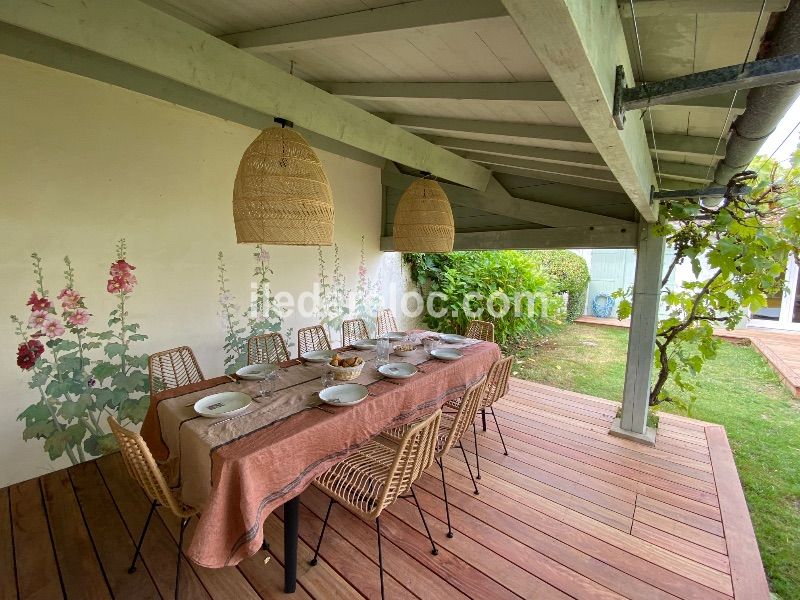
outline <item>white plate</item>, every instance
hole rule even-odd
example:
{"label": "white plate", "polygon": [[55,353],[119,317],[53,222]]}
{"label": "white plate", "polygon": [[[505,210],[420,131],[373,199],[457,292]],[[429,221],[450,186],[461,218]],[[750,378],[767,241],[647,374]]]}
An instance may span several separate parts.
{"label": "white plate", "polygon": [[453,348],[436,348],[431,351],[431,355],[439,359],[443,360],[454,361],[459,359],[463,357],[463,353],[461,350]]}
{"label": "white plate", "polygon": [[389,378],[400,379],[410,378],[418,372],[417,368],[412,364],[404,362],[393,362],[381,366],[377,369],[380,373]]}
{"label": "white plate", "polygon": [[309,362],[329,362],[337,352],[330,350],[315,350],[313,351],[309,351],[302,354],[301,358]]}
{"label": "white plate", "polygon": [[355,348],[361,350],[375,350],[377,345],[377,340],[369,338],[355,341],[352,345]]}
{"label": "white plate", "polygon": [[440,340],[446,343],[451,344],[460,343],[466,341],[467,339],[466,337],[456,334],[440,334]]}
{"label": "white plate", "polygon": [[236,371],[236,375],[241,379],[248,380],[261,380],[265,379],[277,370],[277,366],[273,364],[256,364],[243,367]]}
{"label": "white plate", "polygon": [[364,385],[349,383],[335,385],[324,389],[319,392],[319,397],[325,403],[338,406],[347,406],[359,403],[369,395],[368,389]]}
{"label": "white plate", "polygon": [[407,336],[407,332],[396,331],[392,332],[386,332],[380,337],[388,339],[392,341],[396,341],[401,340]]}
{"label": "white plate", "polygon": [[201,416],[213,418],[225,416],[233,416],[247,409],[253,402],[252,397],[242,392],[222,392],[202,398],[194,404],[194,411]]}

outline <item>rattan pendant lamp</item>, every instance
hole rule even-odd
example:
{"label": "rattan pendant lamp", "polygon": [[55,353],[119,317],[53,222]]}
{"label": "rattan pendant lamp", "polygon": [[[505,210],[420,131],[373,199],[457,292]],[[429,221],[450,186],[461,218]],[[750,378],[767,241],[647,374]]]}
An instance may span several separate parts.
{"label": "rattan pendant lamp", "polygon": [[424,176],[411,184],[401,197],[395,213],[393,233],[395,250],[403,252],[426,252],[439,253],[452,251],[454,243],[454,221],[449,201],[442,187],[425,173]]}
{"label": "rattan pendant lamp", "polygon": [[301,135],[292,129],[292,122],[277,117],[274,121],[282,126],[264,129],[245,151],[239,165],[233,189],[233,213],[237,242],[273,245],[297,245],[328,246],[333,244],[334,208],[329,183],[320,161],[315,152]]}

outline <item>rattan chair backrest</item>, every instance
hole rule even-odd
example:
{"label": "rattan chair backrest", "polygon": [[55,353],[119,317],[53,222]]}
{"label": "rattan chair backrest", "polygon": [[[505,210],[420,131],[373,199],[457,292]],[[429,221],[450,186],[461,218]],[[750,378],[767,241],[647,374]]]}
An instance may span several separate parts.
{"label": "rattan chair backrest", "polygon": [[285,362],[289,360],[289,356],[284,339],[279,333],[274,332],[266,334],[253,336],[248,339],[247,350],[247,355],[248,365]]}
{"label": "rattan chair backrest", "polygon": [[494,325],[490,322],[478,320],[472,320],[469,324],[466,331],[465,336],[469,338],[492,342],[494,342]]}
{"label": "rattan chair backrest", "polygon": [[483,400],[484,388],[487,379],[485,375],[477,382],[468,388],[460,402],[458,410],[454,416],[452,425],[442,446],[438,449],[437,454],[440,457],[447,453],[461,438],[464,434],[468,427],[472,425]]}
{"label": "rattan chair backrest", "polygon": [[398,326],[392,311],[389,308],[380,310],[377,314],[376,323],[376,336],[380,336],[388,332],[398,331]]}
{"label": "rattan chair backrest", "polygon": [[511,371],[515,357],[512,355],[497,361],[493,364],[487,376],[486,384],[484,388],[482,408],[486,408],[507,394],[509,385],[509,380]]}
{"label": "rattan chair backrest", "polygon": [[130,475],[141,487],[148,497],[166,507],[177,516],[182,518],[193,515],[196,511],[180,503],[170,489],[161,471],[155,462],[146,444],[141,436],[121,426],[113,417],[109,416],[108,421],[110,428],[118,443],[123,460]]}
{"label": "rattan chair backrest", "polygon": [[356,341],[369,338],[368,329],[364,320],[359,318],[357,319],[343,321],[342,326],[342,345],[347,346]]}
{"label": "rattan chair backrest", "polygon": [[316,350],[330,350],[331,346],[324,329],[321,324],[299,329],[298,332],[298,357],[306,352]]}
{"label": "rattan chair backrest", "polygon": [[150,390],[151,396],[167,390],[202,381],[204,377],[193,352],[189,346],[183,346],[163,351],[152,354],[148,357],[148,366]]}
{"label": "rattan chair backrest", "polygon": [[387,474],[387,479],[373,511],[373,516],[377,516],[384,508],[390,505],[401,496],[410,490],[411,486],[434,461],[436,445],[441,418],[441,409],[408,429],[398,446],[393,463]]}

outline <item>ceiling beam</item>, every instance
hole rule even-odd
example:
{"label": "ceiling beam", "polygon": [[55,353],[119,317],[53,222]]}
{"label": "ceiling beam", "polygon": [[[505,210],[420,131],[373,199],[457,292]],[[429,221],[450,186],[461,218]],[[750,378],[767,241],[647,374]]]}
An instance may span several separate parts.
{"label": "ceiling beam", "polygon": [[620,189],[612,173],[606,169],[595,169],[574,165],[570,165],[541,161],[474,152],[467,152],[463,156],[475,162],[493,165],[504,165],[527,169],[539,172],[566,176],[611,183],[615,184],[616,189]]}
{"label": "ceiling beam", "polygon": [[301,49],[323,45],[350,43],[385,39],[387,33],[408,33],[421,28],[490,19],[507,18],[506,12],[499,0],[419,0],[410,2],[289,24],[224,35],[219,38],[238,47],[253,52],[265,53]]}
{"label": "ceiling beam", "polygon": [[574,127],[499,121],[489,121],[442,117],[432,117],[412,115],[382,113],[377,115],[395,125],[410,129],[428,131],[454,131],[466,133],[496,135],[545,140],[550,140],[583,143],[591,143],[590,139],[580,127]]}
{"label": "ceiling beam", "polygon": [[[440,182],[451,203],[455,205],[473,208],[489,213],[509,217],[552,227],[559,226],[586,226],[605,225],[628,226],[633,224],[625,220],[554,205],[511,196],[493,177],[486,191],[482,192],[446,183]],[[418,178],[386,168],[382,173],[382,185],[395,189],[404,190]]]}
{"label": "ceiling beam", "polygon": [[[633,10],[637,18],[649,17],[680,16],[699,14],[748,12],[759,13],[763,0],[635,0]],[[764,12],[776,12],[786,10],[790,0],[766,0]],[[626,0],[619,0],[619,12],[623,18],[633,18],[630,3]]]}
{"label": "ceiling beam", "polygon": [[[435,99],[446,100],[521,101],[543,104],[565,102],[554,83],[545,81],[527,82],[334,82],[314,81],[314,85],[332,94],[343,98],[373,100]],[[653,106],[654,109],[667,108],[677,106],[695,109],[705,109],[728,110],[733,102],[734,111],[739,112],[746,107],[746,94],[738,94],[734,102],[733,94],[726,93],[681,100],[668,104]]]}
{"label": "ceiling beam", "polygon": [[26,2],[0,2],[0,21],[116,60],[180,83],[197,90],[261,113],[281,116],[308,130],[365,151],[470,187],[484,190],[491,175],[489,171],[481,167],[323,91],[269,64],[154,8],[133,0],[62,0],[54,3]]}
{"label": "ceiling beam", "polygon": [[311,83],[336,96],[358,99],[382,99],[386,100],[411,99],[485,100],[490,101],[523,101],[539,103],[564,102],[563,98],[553,82],[385,82],[363,83],[316,82]]}
{"label": "ceiling beam", "polygon": [[[701,137],[673,134],[667,134],[655,133],[655,147],[659,153],[668,152],[683,154],[687,154],[700,157],[707,157],[722,158],[724,154],[726,142],[725,136],[720,143],[719,138],[707,137]],[[652,136],[648,135],[648,139],[651,140],[651,150],[653,150],[652,141]]]}
{"label": "ceiling beam", "polygon": [[424,138],[442,147],[454,150],[473,151],[496,155],[547,161],[555,163],[591,166],[599,168],[607,168],[600,155],[595,153],[570,151],[515,144],[509,144],[489,142],[440,136],[431,136],[423,135]]}
{"label": "ceiling beam", "polygon": [[[542,249],[609,248],[635,248],[637,244],[637,225],[631,224],[627,226],[562,227],[455,233],[454,250]],[[381,251],[394,251],[394,237],[387,236],[381,238]]]}
{"label": "ceiling beam", "polygon": [[651,189],[656,183],[643,123],[634,118],[622,132],[615,127],[612,117],[616,65],[623,65],[627,72],[632,72],[626,39],[615,0],[593,0],[589,2],[574,0],[503,0],[504,6],[562,94],[585,131],[637,209],[648,222],[657,221],[658,205],[651,201]]}
{"label": "ceiling beam", "polygon": [[[514,159],[492,161],[480,160],[480,164],[484,164],[494,172],[521,176],[542,181],[560,183],[585,188],[584,193],[589,194],[591,190],[604,190],[622,193],[622,187],[615,181],[605,181],[558,173],[530,168],[524,165],[523,161],[518,162]],[[506,164],[512,161],[516,164]]]}

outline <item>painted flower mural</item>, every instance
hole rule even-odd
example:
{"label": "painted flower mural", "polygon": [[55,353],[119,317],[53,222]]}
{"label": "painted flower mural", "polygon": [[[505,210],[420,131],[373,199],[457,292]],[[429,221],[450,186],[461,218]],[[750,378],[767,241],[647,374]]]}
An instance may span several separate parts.
{"label": "painted flower mural", "polygon": [[[266,247],[257,244],[254,253],[253,292],[249,309],[243,312],[229,288],[229,280],[223,252],[218,253],[219,314],[222,327],[226,334],[223,347],[225,372],[230,374],[247,364],[247,341],[249,337],[271,332],[281,332],[283,327],[283,313],[278,306],[270,287],[271,279],[274,274],[270,266],[270,254]],[[292,347],[293,332],[289,328],[284,335],[288,348]]]}
{"label": "painted flower mural", "polygon": [[138,281],[132,272],[135,268],[126,261],[126,243],[122,239],[117,246],[117,259],[110,267],[106,290],[116,297],[116,308],[111,311],[106,331],[90,331],[89,326],[92,317],[84,296],[76,289],[74,270],[69,257],[65,257],[65,286],[53,301],[45,288],[42,261],[38,254],[32,254],[35,289],[25,305],[31,309],[27,318],[11,317],[21,342],[17,350],[17,366],[30,375],[28,386],[37,392],[38,400],[26,408],[17,418],[25,423],[23,440],[39,439],[52,460],[66,455],[73,464],[116,450],[115,438],[105,430],[105,415],[113,415],[124,424],[141,422],[149,405],[147,366],[147,356],[132,353],[132,343],[145,340],[138,324],[129,322],[126,304]]}

